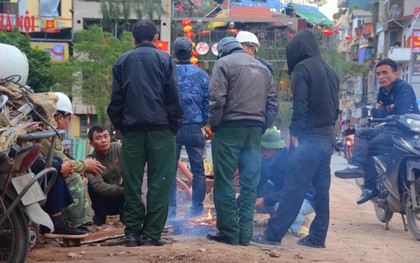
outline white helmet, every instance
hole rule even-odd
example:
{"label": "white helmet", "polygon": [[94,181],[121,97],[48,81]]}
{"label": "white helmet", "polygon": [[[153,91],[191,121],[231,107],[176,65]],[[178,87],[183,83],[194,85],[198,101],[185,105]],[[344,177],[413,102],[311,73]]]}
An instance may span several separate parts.
{"label": "white helmet", "polygon": [[[16,47],[11,45],[0,43],[0,60],[2,65],[0,68],[0,78],[6,78],[11,76],[16,75],[20,77],[18,84],[25,85],[28,77],[29,67],[28,61],[26,55],[22,52]],[[11,80],[18,80],[18,78],[14,78]]]}
{"label": "white helmet", "polygon": [[72,104],[68,96],[61,92],[54,92],[54,94],[58,97],[57,106],[57,111],[60,111],[68,113],[73,114],[72,105]]}
{"label": "white helmet", "polygon": [[256,48],[258,48],[260,47],[260,43],[259,43],[258,39],[255,34],[252,33],[247,31],[241,31],[237,34],[236,39],[239,43],[241,43],[250,44],[256,46]]}

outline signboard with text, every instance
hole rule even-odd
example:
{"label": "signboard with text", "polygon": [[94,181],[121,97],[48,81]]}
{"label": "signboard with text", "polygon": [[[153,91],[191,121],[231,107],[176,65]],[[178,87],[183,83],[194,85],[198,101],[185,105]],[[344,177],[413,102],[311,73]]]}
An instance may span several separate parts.
{"label": "signboard with text", "polygon": [[414,52],[412,58],[413,56],[412,72],[413,76],[420,76],[420,52]]}
{"label": "signboard with text", "polygon": [[412,34],[412,50],[415,51],[420,51],[420,30],[414,30]]}

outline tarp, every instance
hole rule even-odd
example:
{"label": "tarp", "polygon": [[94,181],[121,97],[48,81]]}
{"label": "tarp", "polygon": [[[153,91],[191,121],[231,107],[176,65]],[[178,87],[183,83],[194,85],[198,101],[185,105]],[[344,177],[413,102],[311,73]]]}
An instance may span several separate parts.
{"label": "tarp", "polygon": [[292,6],[297,16],[304,19],[309,23],[319,24],[326,25],[333,25],[333,22],[326,16],[314,7],[301,5],[294,4],[290,4],[288,5]]}

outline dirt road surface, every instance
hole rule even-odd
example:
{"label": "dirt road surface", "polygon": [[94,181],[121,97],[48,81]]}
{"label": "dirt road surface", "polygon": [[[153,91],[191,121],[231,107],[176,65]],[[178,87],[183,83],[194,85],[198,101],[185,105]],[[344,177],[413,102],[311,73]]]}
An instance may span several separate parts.
{"label": "dirt road surface", "polygon": [[[413,239],[409,232],[404,231],[400,215],[394,215],[388,231],[384,230],[384,225],[376,219],[372,203],[357,206],[355,202],[360,194],[360,191],[353,180],[341,180],[332,175],[331,196],[331,218],[326,248],[322,249],[304,247],[296,244],[297,238],[290,234],[286,235],[280,246],[262,245],[251,243],[249,247],[227,245],[209,241],[203,236],[169,236],[169,240],[174,242],[163,247],[143,247],[127,248],[117,241],[117,245],[107,246],[103,244],[85,245],[78,247],[65,248],[55,244],[43,245],[32,250],[29,255],[27,262],[53,261],[58,262],[98,262],[102,263],[113,262],[127,263],[132,262],[200,262],[214,263],[219,262],[227,263],[234,262],[420,262],[420,242]],[[347,164],[343,157],[333,155],[332,166],[332,173],[336,170],[344,168]],[[265,217],[258,215],[255,220],[262,222]]]}

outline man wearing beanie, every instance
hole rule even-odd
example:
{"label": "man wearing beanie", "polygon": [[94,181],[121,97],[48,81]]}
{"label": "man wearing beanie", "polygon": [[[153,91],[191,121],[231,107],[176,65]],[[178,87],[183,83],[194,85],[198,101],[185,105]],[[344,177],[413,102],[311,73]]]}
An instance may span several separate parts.
{"label": "man wearing beanie", "polygon": [[[261,146],[261,154],[262,158],[261,163],[261,176],[257,191],[256,211],[262,213],[269,213],[273,216],[277,209],[280,195],[284,187],[284,182],[286,175],[287,153],[287,149],[285,144],[281,138],[280,132],[274,127],[267,130],[262,137]],[[304,201],[301,207],[300,211],[292,225],[290,227],[290,231],[297,236],[302,236],[307,234],[308,232],[309,219],[306,219],[306,216],[314,212],[313,205],[313,188],[310,192],[306,193]]]}
{"label": "man wearing beanie", "polygon": [[[269,70],[260,62],[246,53],[239,42],[234,37],[225,37],[217,44],[218,58],[213,69],[210,85],[209,123],[215,133],[212,139],[212,153],[214,169],[214,201],[217,214],[217,224],[218,232],[211,232],[207,234],[208,239],[233,245],[249,245],[253,232],[253,219],[257,185],[259,180],[261,163],[260,158],[261,137],[265,129],[272,126],[278,111],[278,106],[276,90],[272,76]],[[236,200],[236,194],[234,186],[234,173],[237,167],[241,176],[239,180],[241,194],[239,209]]]}
{"label": "man wearing beanie", "polygon": [[[208,119],[209,99],[209,78],[208,74],[199,68],[190,63],[190,59],[192,51],[192,43],[190,39],[185,37],[178,37],[174,43],[174,50],[172,54],[175,58],[177,71],[179,92],[182,106],[184,113],[183,125],[179,130],[176,137],[176,164],[178,163],[182,146],[185,146],[188,156],[193,176],[192,189],[192,204],[189,212],[187,216],[195,217],[201,215],[203,208],[203,202],[205,197],[206,183],[203,161],[203,153],[205,145],[205,139],[202,131],[202,127],[207,124]],[[177,209],[176,202],[176,173],[173,178],[169,199],[169,209],[168,218],[175,218]]]}

